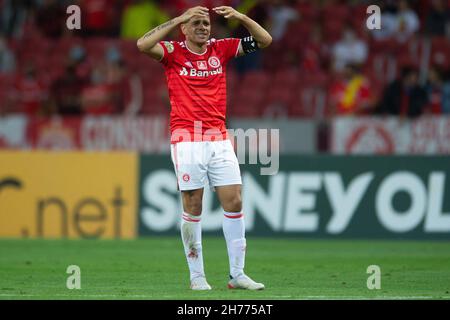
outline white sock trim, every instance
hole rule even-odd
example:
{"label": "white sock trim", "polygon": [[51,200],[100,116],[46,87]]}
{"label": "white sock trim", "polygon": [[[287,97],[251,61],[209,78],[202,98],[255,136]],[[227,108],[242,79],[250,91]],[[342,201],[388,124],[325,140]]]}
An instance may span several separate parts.
{"label": "white sock trim", "polygon": [[242,212],[234,213],[228,212],[224,212],[224,217],[227,218],[232,219],[236,219],[243,218],[243,216],[244,216]]}
{"label": "white sock trim", "polygon": [[199,222],[201,221],[201,217],[200,215],[198,216],[193,215],[185,212],[183,212],[182,217],[182,219],[188,222]]}

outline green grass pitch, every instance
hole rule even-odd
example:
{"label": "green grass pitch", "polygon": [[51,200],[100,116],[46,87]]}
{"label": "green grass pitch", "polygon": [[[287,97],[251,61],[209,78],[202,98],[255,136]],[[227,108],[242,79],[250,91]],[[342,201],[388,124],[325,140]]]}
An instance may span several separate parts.
{"label": "green grass pitch", "polygon": [[[298,299],[450,299],[450,243],[444,242],[319,240],[262,238],[248,237],[246,272],[256,280],[265,283],[266,290],[254,292],[227,289],[228,263],[224,239],[220,237],[204,237],[203,248],[207,278],[214,290],[206,292],[196,292],[189,289],[188,273],[180,239],[176,237],[156,237],[136,240],[91,240],[0,240],[0,299],[171,299],[216,299],[281,299],[285,300]],[[81,290],[70,290],[66,288],[67,275],[66,270],[69,265],[78,265],[81,270]],[[378,265],[381,269],[381,290],[368,290],[367,285],[367,269],[368,265]]]}

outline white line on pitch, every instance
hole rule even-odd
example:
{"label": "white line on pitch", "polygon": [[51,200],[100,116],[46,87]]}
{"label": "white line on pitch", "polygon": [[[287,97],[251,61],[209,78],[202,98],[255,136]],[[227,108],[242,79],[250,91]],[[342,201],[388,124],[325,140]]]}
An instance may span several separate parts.
{"label": "white line on pitch", "polygon": [[[335,296],[303,296],[299,297],[289,296],[269,296],[271,297],[264,297],[268,299],[273,298],[288,298],[296,300],[316,299],[339,300],[348,300],[352,299],[361,300],[396,300],[419,299],[435,299],[434,297],[428,296],[376,296],[372,297],[362,296],[341,296],[343,297]],[[141,295],[124,295],[102,294],[88,294],[84,295],[66,294],[40,295],[41,294],[0,294],[0,297],[55,297],[78,298],[108,298],[106,297],[122,299],[129,298],[142,298],[153,299],[157,298],[159,300],[162,298],[174,298],[174,296],[163,296]]]}

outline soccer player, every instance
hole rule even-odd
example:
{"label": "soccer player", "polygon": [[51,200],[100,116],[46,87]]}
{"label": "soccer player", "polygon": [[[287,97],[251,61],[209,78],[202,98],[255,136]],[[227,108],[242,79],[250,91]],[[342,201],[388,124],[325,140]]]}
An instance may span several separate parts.
{"label": "soccer player", "polygon": [[[236,19],[248,29],[250,35],[242,39],[230,38],[217,40],[210,37],[211,27],[208,7],[197,6],[189,9],[181,15],[153,29],[139,39],[137,45],[140,51],[162,63],[165,69],[171,104],[170,122],[171,134],[171,156],[174,166],[179,188],[182,194],[183,213],[181,223],[181,234],[190,273],[190,287],[194,290],[211,290],[204,273],[201,236],[201,224],[202,200],[204,188],[207,184],[215,190],[224,212],[223,229],[228,251],[230,270],[228,287],[253,290],[264,290],[264,285],[254,281],[244,273],[245,254],[246,248],[245,228],[242,211],[241,188],[242,183],[238,160],[228,137],[225,125],[226,103],[226,64],[232,58],[244,55],[269,46],[272,40],[270,34],[254,20],[228,6],[221,6],[211,9],[214,13],[229,19]],[[168,34],[180,26],[186,41],[162,41]]]}

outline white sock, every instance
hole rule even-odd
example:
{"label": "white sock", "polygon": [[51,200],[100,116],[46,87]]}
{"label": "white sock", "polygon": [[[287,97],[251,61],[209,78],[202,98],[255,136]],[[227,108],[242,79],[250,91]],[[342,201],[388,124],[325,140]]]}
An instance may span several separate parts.
{"label": "white sock", "polygon": [[230,271],[230,275],[234,278],[240,275],[244,274],[245,258],[246,245],[245,232],[245,226],[243,217],[243,213],[232,213],[224,212],[223,231],[227,245],[229,259]]}
{"label": "white sock", "polygon": [[201,220],[200,216],[195,216],[187,213],[183,213],[181,223],[181,234],[185,253],[190,273],[190,278],[191,280],[197,277],[205,277],[202,252],[201,233]]}

